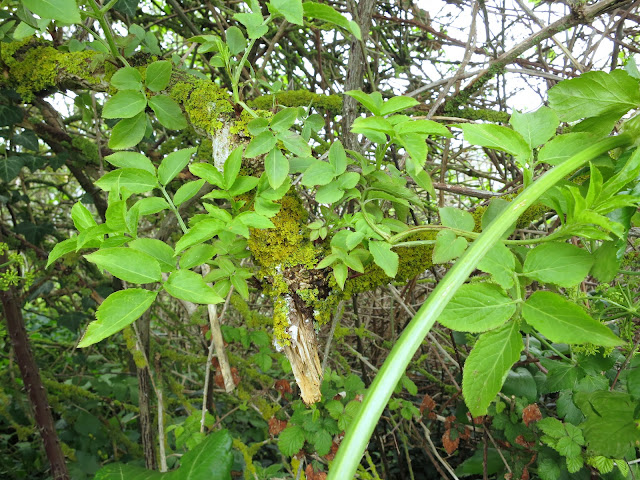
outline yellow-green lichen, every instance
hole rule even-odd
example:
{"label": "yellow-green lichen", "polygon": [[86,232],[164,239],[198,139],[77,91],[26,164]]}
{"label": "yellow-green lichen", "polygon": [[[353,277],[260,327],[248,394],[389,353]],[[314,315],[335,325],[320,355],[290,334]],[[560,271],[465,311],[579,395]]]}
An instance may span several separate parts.
{"label": "yellow-green lichen", "polygon": [[304,227],[308,214],[299,198],[291,191],[280,200],[281,209],[271,220],[276,228],[264,229],[251,229],[251,235],[248,241],[248,246],[257,262],[267,270],[290,267],[301,265],[311,268],[316,264],[316,247],[309,241],[307,231]]}
{"label": "yellow-green lichen", "polygon": [[287,330],[290,325],[288,316],[290,307],[289,302],[291,301],[289,297],[277,296],[274,301],[273,312],[273,321],[274,335],[280,347],[287,345],[290,345],[291,337]]}
{"label": "yellow-green lichen", "polygon": [[233,107],[229,99],[229,93],[207,80],[193,78],[191,81],[180,81],[171,87],[170,96],[183,105],[185,111],[188,115],[191,123],[195,127],[200,129],[207,133],[212,134],[223,126],[224,115],[230,117],[233,113]]}
{"label": "yellow-green lichen", "polygon": [[281,92],[274,95],[265,95],[257,98],[250,102],[250,106],[264,110],[270,110],[276,104],[289,107],[296,107],[301,106],[305,107],[310,105],[318,109],[321,109],[334,114],[341,114],[342,110],[342,97],[339,95],[330,95],[318,94],[305,90],[293,90],[291,91]]}
{"label": "yellow-green lichen", "polygon": [[245,480],[249,480],[257,478],[257,470],[252,461],[253,457],[258,451],[262,444],[263,443],[255,443],[250,447],[245,444],[238,438],[233,438],[233,445],[234,449],[242,454],[244,462],[245,462],[244,475]]}
{"label": "yellow-green lichen", "polygon": [[92,84],[100,83],[100,76],[96,76],[94,71],[96,66],[92,60],[100,53],[93,51],[69,52],[62,52],[50,46],[39,45],[32,37],[18,42],[13,42],[2,45],[1,55],[2,61],[7,68],[8,75],[0,81],[0,85],[12,87],[20,94],[25,102],[31,101],[38,93],[58,86],[70,77]]}

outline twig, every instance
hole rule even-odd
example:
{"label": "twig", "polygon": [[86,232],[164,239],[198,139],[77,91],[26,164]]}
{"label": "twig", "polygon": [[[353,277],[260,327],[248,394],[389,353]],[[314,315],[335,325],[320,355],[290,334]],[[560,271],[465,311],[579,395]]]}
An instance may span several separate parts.
{"label": "twig", "polygon": [[344,302],[340,301],[336,310],[332,323],[331,329],[327,341],[324,352],[322,364],[322,372],[325,372],[331,345],[335,329],[337,325],[341,319],[343,312],[344,308]]}
{"label": "twig", "polygon": [[426,425],[421,421],[419,422],[423,429],[428,443],[433,453],[438,460],[447,471],[451,475],[454,480],[459,480],[454,471],[447,461],[441,457],[431,439],[430,435],[430,431]]}

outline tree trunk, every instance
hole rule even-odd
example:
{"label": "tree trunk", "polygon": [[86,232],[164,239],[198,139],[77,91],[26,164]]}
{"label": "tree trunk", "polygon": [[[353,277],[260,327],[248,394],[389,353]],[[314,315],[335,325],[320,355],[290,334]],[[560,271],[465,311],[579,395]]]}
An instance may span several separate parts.
{"label": "tree trunk", "polygon": [[[9,287],[7,291],[0,291],[0,297],[9,335],[25,387],[34,413],[35,421],[43,441],[45,451],[51,466],[51,474],[54,480],[66,480],[70,478],[68,473],[64,455],[61,449],[50,408],[45,388],[40,377],[38,366],[31,350],[16,292],[13,287]],[[0,257],[0,264],[7,263],[7,257],[3,253]]]}
{"label": "tree trunk", "polygon": [[[361,89],[364,83],[365,63],[367,61],[366,54],[363,48],[366,42],[371,25],[373,11],[376,4],[376,0],[363,0],[357,3],[357,15],[354,15],[361,30],[362,42],[355,39],[350,43],[350,53],[347,68],[347,73],[344,87],[345,91],[357,89]],[[358,113],[358,102],[350,96],[345,95],[343,101],[342,129],[345,148],[357,151],[361,150],[356,135],[350,132],[350,128]]]}

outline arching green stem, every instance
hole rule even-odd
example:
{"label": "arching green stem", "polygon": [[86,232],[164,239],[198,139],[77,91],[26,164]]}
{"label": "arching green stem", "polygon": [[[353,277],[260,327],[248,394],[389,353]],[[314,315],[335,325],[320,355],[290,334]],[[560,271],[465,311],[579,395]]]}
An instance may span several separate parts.
{"label": "arching green stem", "polygon": [[329,471],[328,480],[341,480],[353,478],[369,439],[397,383],[404,373],[408,364],[441,313],[458,289],[463,284],[485,254],[499,241],[501,237],[526,209],[557,182],[587,162],[612,149],[625,146],[631,143],[632,137],[626,133],[615,137],[607,138],[584,150],[548,172],[524,190],[514,200],[489,226],[454,265],[430,295],[411,321],[394,346],[366,394],[358,413],[349,428]]}

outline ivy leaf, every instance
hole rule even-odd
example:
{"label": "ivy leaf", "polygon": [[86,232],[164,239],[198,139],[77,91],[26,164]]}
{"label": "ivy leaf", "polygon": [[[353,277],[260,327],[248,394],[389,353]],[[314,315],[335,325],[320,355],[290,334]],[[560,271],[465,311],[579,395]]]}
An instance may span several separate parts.
{"label": "ivy leaf", "polygon": [[8,182],[12,180],[17,177],[25,163],[21,157],[13,156],[5,158],[0,158],[0,177],[3,181]]}
{"label": "ivy leaf", "polygon": [[196,150],[195,146],[190,148],[182,149],[171,153],[164,158],[158,168],[158,179],[162,185],[166,185],[177,176],[179,172],[183,170],[189,162],[192,155]]}
{"label": "ivy leaf", "polygon": [[458,257],[463,253],[467,246],[467,241],[465,238],[461,237],[456,238],[455,233],[450,230],[442,230],[437,235],[432,257],[433,263],[436,264],[446,263]]}
{"label": "ivy leaf", "polygon": [[374,261],[385,273],[389,277],[394,278],[397,273],[399,262],[398,254],[392,251],[392,246],[386,242],[372,240],[369,243],[369,250],[373,257]]}
{"label": "ivy leaf", "polygon": [[190,270],[179,270],[172,273],[164,284],[163,287],[169,294],[176,298],[199,304],[215,304],[223,302],[225,300],[217,294],[214,289],[206,284],[202,276]]}
{"label": "ivy leaf", "polygon": [[466,360],[463,376],[463,395],[466,403],[473,417],[485,415],[488,407],[500,390],[512,366],[520,357],[523,346],[522,339],[517,321],[512,321],[497,329],[483,334],[479,337],[473,349]]}
{"label": "ivy leaf", "polygon": [[156,61],[152,63],[147,67],[146,72],[145,84],[148,89],[154,92],[159,92],[167,87],[171,78],[172,68],[171,62],[163,60],[159,61]]}
{"label": "ivy leaf", "polygon": [[119,150],[129,148],[138,144],[144,137],[147,125],[147,117],[146,112],[142,111],[131,118],[126,118],[119,121],[113,128],[109,141],[108,146],[115,150]]}
{"label": "ivy leaf", "polygon": [[453,330],[468,332],[484,332],[500,326],[512,317],[516,310],[516,302],[504,294],[498,286],[487,283],[480,283],[476,284],[465,284],[461,286],[446,307],[438,319],[441,324]]}
{"label": "ivy leaf", "polygon": [[108,296],[98,308],[96,312],[96,320],[90,323],[79,343],[77,348],[83,348],[94,344],[121,330],[125,327],[129,325],[143,314],[150,306],[157,296],[157,292],[147,290],[138,288],[132,288],[115,292]]}
{"label": "ivy leaf", "polygon": [[43,19],[53,19],[65,23],[72,24],[81,22],[81,18],[79,12],[78,7],[75,0],[24,0],[24,5],[32,12],[36,14]]}
{"label": "ivy leaf", "polygon": [[179,105],[169,96],[163,94],[159,94],[149,98],[149,105],[154,112],[159,122],[165,127],[171,130],[180,130],[187,127],[187,122]]}
{"label": "ivy leaf", "polygon": [[147,104],[147,99],[143,92],[132,90],[121,90],[107,100],[103,108],[102,115],[104,119],[125,118],[131,118],[144,111]]}
{"label": "ivy leaf", "polygon": [[270,186],[275,190],[283,184],[289,172],[289,163],[287,159],[278,148],[273,148],[267,155],[264,162],[265,166],[265,171]]}
{"label": "ivy leaf", "polygon": [[290,425],[281,432],[278,441],[278,447],[282,453],[287,456],[292,456],[298,453],[302,448],[305,442],[305,433],[301,426],[295,425]]}
{"label": "ivy leaf", "polygon": [[538,291],[532,294],[523,306],[522,314],[527,323],[535,328],[552,342],[574,344],[583,344],[588,343],[608,347],[618,346],[624,343],[606,326],[591,317],[579,306],[552,292]]}
{"label": "ivy leaf", "polygon": [[523,275],[543,283],[551,283],[564,287],[571,287],[580,283],[589,272],[593,264],[593,257],[586,251],[570,244],[557,242],[550,242],[539,246],[528,252],[523,267]]}
{"label": "ivy leaf", "polygon": [[162,280],[160,266],[156,259],[143,252],[124,247],[117,247],[113,248],[106,248],[84,256],[86,259],[95,264],[101,269],[107,270],[114,276],[127,282],[141,284],[157,282]]}

